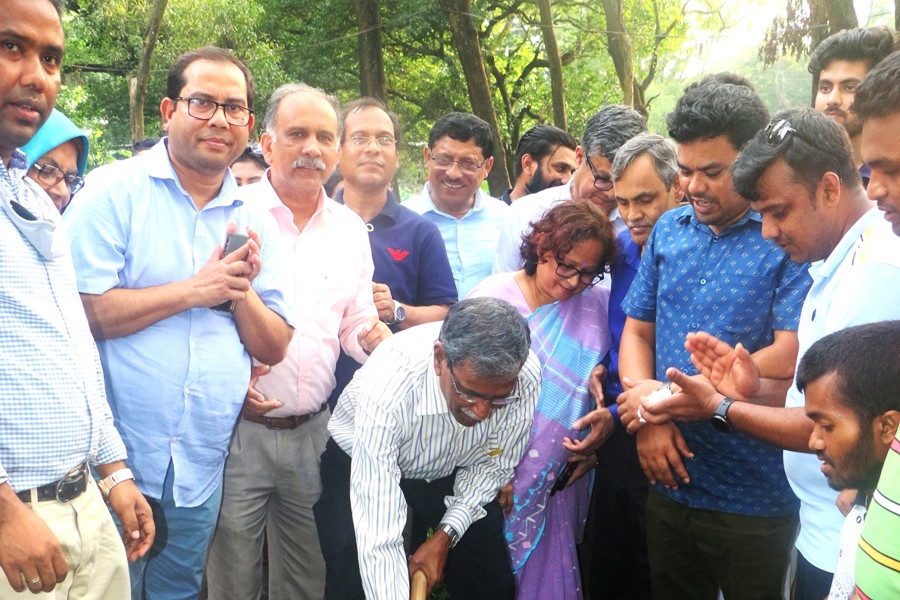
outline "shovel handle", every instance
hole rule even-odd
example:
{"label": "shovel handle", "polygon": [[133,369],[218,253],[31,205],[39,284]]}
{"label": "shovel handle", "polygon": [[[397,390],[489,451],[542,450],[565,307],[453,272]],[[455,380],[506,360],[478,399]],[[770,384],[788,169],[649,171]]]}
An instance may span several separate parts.
{"label": "shovel handle", "polygon": [[420,570],[415,572],[412,578],[410,600],[426,600],[427,580],[425,573]]}

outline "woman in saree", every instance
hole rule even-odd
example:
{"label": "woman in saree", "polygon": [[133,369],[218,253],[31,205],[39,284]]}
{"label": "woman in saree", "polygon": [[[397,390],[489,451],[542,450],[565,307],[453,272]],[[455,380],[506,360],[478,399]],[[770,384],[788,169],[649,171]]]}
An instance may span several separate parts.
{"label": "woman in saree", "polygon": [[472,290],[469,296],[492,296],[511,302],[529,321],[533,349],[542,363],[542,388],[535,414],[530,441],[509,485],[501,492],[501,505],[507,504],[506,533],[519,600],[557,598],[569,600],[583,598],[576,550],[588,512],[593,477],[594,456],[580,462],[567,485],[558,491],[558,479],[570,461],[578,461],[563,445],[563,439],[576,440],[584,434],[572,428],[573,423],[596,407],[588,392],[590,372],[602,359],[611,345],[608,324],[608,289],[597,286],[614,258],[615,242],[609,219],[591,202],[568,201],[553,206],[523,238],[521,253],[526,266],[517,272],[491,275]]}

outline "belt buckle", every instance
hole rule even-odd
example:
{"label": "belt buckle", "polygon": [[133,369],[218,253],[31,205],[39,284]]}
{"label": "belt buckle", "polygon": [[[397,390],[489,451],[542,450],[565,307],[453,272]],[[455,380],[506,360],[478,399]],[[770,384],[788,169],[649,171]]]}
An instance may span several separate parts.
{"label": "belt buckle", "polygon": [[61,502],[65,503],[71,501],[85,491],[87,484],[87,466],[83,464],[71,471],[57,482],[56,491],[56,499]]}
{"label": "belt buckle", "polygon": [[276,429],[273,425],[273,418],[269,417],[264,417],[265,419],[265,425],[267,429],[271,430]]}

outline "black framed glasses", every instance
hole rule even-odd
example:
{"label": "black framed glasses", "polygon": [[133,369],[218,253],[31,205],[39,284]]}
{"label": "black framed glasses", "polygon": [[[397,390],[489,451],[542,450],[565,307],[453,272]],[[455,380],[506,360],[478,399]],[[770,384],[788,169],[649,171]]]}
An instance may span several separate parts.
{"label": "black framed glasses", "polygon": [[84,179],[76,173],[67,173],[55,166],[47,163],[35,163],[32,167],[35,171],[38,180],[49,186],[54,186],[64,179],[71,195],[76,194],[84,185]]}
{"label": "black framed glasses", "polygon": [[611,178],[604,175],[600,175],[597,171],[588,156],[584,158],[594,178],[593,186],[600,191],[608,191],[614,188],[614,184]]}
{"label": "black framed glasses", "polygon": [[514,387],[510,394],[501,398],[489,399],[479,395],[469,390],[463,391],[461,390],[457,379],[454,373],[453,367],[448,359],[447,365],[455,393],[465,402],[470,405],[473,405],[480,401],[490,403],[492,407],[497,408],[504,407],[517,402],[520,398],[518,391],[518,378]]}
{"label": "black framed glasses", "polygon": [[479,162],[469,159],[456,160],[449,156],[445,155],[432,155],[431,160],[436,166],[442,169],[450,169],[455,163],[463,173],[474,174],[485,165],[489,158],[479,163]]}
{"label": "black framed glasses", "polygon": [[568,279],[578,274],[578,279],[581,284],[590,287],[595,285],[604,279],[604,272],[600,273],[579,269],[572,265],[566,263],[559,257],[554,257],[557,264],[556,275],[564,279]]}
{"label": "black framed glasses", "polygon": [[234,126],[247,126],[254,111],[246,107],[237,104],[229,103],[220,103],[212,100],[196,97],[176,97],[172,100],[179,101],[186,101],[188,113],[191,117],[201,120],[207,121],[211,120],[219,109],[221,108],[225,117],[226,122]]}

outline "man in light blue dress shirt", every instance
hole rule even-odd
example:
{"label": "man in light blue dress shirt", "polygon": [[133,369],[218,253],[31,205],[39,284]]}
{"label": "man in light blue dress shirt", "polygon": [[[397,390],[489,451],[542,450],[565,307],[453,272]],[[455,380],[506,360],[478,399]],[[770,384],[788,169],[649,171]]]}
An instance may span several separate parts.
{"label": "man in light blue dress shirt", "polygon": [[[102,167],[90,176],[77,206],[66,212],[81,296],[105,367],[107,389],[118,429],[134,458],[138,488],[153,500],[156,523],[168,530],[164,544],[157,544],[145,560],[132,569],[133,596],[137,598],[195,598],[198,594],[204,562],[221,501],[223,469],[230,437],[250,381],[250,356],[270,365],[282,360],[292,333],[284,291],[272,275],[284,269],[274,219],[262,209],[243,201],[228,166],[247,144],[252,118],[253,80],[247,68],[225,50],[209,47],[186,53],[170,68],[167,95],[161,102],[163,126],[169,136],[141,156]],[[225,256],[222,247],[227,232],[247,233],[250,240]],[[211,309],[227,301],[234,301],[232,312]]]}
{"label": "man in light blue dress shirt", "polygon": [[427,147],[424,152],[428,179],[421,193],[404,204],[436,225],[442,234],[451,268],[460,298],[465,298],[470,290],[490,273],[494,255],[508,207],[505,203],[483,192],[480,187],[492,167],[494,143],[489,125],[474,115],[462,113],[451,113],[439,119],[431,129]]}

